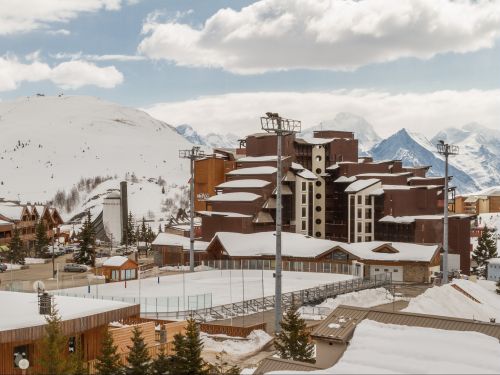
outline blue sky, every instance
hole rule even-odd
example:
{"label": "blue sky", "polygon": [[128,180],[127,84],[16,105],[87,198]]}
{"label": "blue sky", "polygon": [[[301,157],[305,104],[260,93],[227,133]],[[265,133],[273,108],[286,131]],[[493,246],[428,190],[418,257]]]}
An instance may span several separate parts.
{"label": "blue sky", "polygon": [[[6,100],[39,92],[47,94],[93,95],[125,105],[147,109],[155,116],[174,124],[191,123],[201,131],[236,132],[235,126],[225,119],[240,108],[242,128],[251,129],[252,111],[261,111],[257,103],[262,94],[279,93],[270,102],[273,106],[305,119],[312,125],[321,120],[329,120],[342,111],[355,111],[369,119],[383,135],[396,129],[396,122],[388,113],[408,102],[408,117],[434,104],[449,101],[450,112],[471,102],[476,103],[467,111],[463,110],[447,121],[443,112],[427,118],[429,131],[438,126],[457,126],[470,121],[479,121],[490,127],[499,126],[495,120],[500,114],[493,104],[498,97],[500,70],[500,3],[483,1],[465,4],[466,8],[459,8],[447,0],[402,0],[396,7],[392,1],[366,0],[361,2],[363,9],[356,2],[339,0],[262,0],[257,2],[237,0],[127,0],[66,0],[64,6],[48,0],[46,8],[31,14],[28,6],[44,7],[31,0],[25,0],[26,11],[19,9],[12,24],[0,26],[0,99]],[[287,106],[288,96],[304,98],[304,107],[301,111]],[[0,21],[12,18],[12,11],[5,2],[0,8]],[[408,127],[420,129],[417,120],[411,121],[399,116],[396,121],[409,121]],[[333,110],[311,116],[306,113],[311,109],[317,111],[330,106]],[[325,104],[315,108],[319,94],[325,94]],[[210,106],[222,101],[228,106],[218,105],[215,115]],[[186,116],[185,112],[195,112],[198,117]],[[374,111],[378,101],[382,110]],[[370,102],[370,106],[363,108],[363,102]],[[256,104],[248,108],[253,97]],[[130,55],[134,60],[122,61]],[[361,90],[363,96],[352,94]],[[113,58],[106,55],[122,55]]]}

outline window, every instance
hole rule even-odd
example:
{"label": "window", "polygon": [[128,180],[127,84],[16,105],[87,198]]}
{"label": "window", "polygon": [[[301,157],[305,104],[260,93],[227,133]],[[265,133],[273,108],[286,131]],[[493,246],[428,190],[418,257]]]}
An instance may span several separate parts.
{"label": "window", "polygon": [[322,233],[321,235],[321,231],[320,233],[319,231],[315,233],[316,237],[321,237]]}
{"label": "window", "polygon": [[318,218],[318,219],[315,220],[315,222],[318,226],[319,225],[322,223],[322,220]]}
{"label": "window", "polygon": [[393,272],[396,273],[400,271],[398,269],[394,269]]}
{"label": "window", "polygon": [[315,158],[317,162],[319,162],[323,159],[322,158],[319,154],[318,156],[315,157],[317,158]]}
{"label": "window", "polygon": [[320,168],[316,168],[316,174],[321,174],[322,173],[322,169]]}
{"label": "window", "polygon": [[365,241],[369,242],[372,241],[372,237],[370,236],[365,236]]}
{"label": "window", "polygon": [[28,345],[20,345],[22,346],[18,346],[14,347],[13,351],[14,365],[15,368],[19,368],[18,364],[21,359],[29,359],[28,356],[29,355],[28,350]]}
{"label": "window", "polygon": [[372,223],[370,222],[366,222],[365,225],[365,233],[371,233],[372,231]]}
{"label": "window", "polygon": [[375,268],[375,272],[378,272],[380,270],[377,268]]}
{"label": "window", "polygon": [[365,196],[365,205],[371,205],[371,201],[372,197],[370,196]]}
{"label": "window", "polygon": [[307,202],[307,196],[306,194],[302,194],[302,204],[306,204]]}
{"label": "window", "polygon": [[357,237],[357,242],[362,242],[362,237],[360,236]]}
{"label": "window", "polygon": [[317,200],[318,198],[318,200],[322,198],[322,195],[319,193],[318,192],[315,196]]}
{"label": "window", "polygon": [[315,209],[317,212],[321,212],[322,211],[322,207],[320,206],[316,206]]}
{"label": "window", "polygon": [[372,209],[370,208],[366,208],[365,211],[365,218],[370,219],[372,218]]}
{"label": "window", "polygon": [[358,208],[357,213],[357,218],[360,219],[362,218],[362,209],[360,208]]}
{"label": "window", "polygon": [[73,337],[69,337],[68,344],[68,352],[70,353],[74,353],[76,350],[76,337],[72,336]]}
{"label": "window", "polygon": [[384,269],[384,272],[389,272],[389,269]]}
{"label": "window", "polygon": [[304,230],[302,231],[306,230],[306,221],[302,221],[301,224],[301,230]]}
{"label": "window", "polygon": [[302,191],[306,191],[307,189],[307,182],[304,181],[301,183]]}
{"label": "window", "polygon": [[357,231],[358,233],[362,232],[362,224],[363,223],[359,222],[357,224]]}
{"label": "window", "polygon": [[304,219],[307,215],[307,211],[306,207],[302,207],[302,216]]}
{"label": "window", "polygon": [[319,187],[322,185],[322,182],[318,180],[318,181],[315,182],[316,186]]}
{"label": "window", "polygon": [[362,198],[364,198],[360,195],[358,195],[357,198],[357,202],[360,206],[362,203]]}

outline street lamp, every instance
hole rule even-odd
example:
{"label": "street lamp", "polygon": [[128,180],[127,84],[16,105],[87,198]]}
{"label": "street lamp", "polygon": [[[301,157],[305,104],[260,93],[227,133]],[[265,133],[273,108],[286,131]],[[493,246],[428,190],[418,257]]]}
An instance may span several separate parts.
{"label": "street lamp", "polygon": [[190,160],[190,220],[190,251],[189,255],[190,263],[190,272],[194,272],[194,208],[194,164],[195,160],[205,157],[204,151],[197,146],[193,146],[192,149],[184,150],[179,150],[179,158],[186,159]]}
{"label": "street lamp", "polygon": [[278,113],[267,112],[265,117],[261,117],[261,126],[263,130],[269,133],[275,133],[277,137],[277,175],[276,179],[277,183],[276,192],[276,245],[275,268],[275,331],[279,332],[281,328],[280,324],[282,317],[281,301],[282,289],[282,270],[281,247],[282,215],[282,197],[281,190],[282,168],[282,136],[300,132],[301,128],[301,121],[281,118]]}
{"label": "street lamp", "polygon": [[450,155],[458,155],[459,151],[459,147],[455,145],[451,145],[446,143],[442,140],[440,140],[437,145],[438,153],[445,156],[445,176],[444,199],[444,207],[443,240],[443,247],[444,251],[443,262],[443,279],[442,283],[448,283],[448,251],[449,253],[448,244],[448,179],[448,168],[449,164],[448,160]]}

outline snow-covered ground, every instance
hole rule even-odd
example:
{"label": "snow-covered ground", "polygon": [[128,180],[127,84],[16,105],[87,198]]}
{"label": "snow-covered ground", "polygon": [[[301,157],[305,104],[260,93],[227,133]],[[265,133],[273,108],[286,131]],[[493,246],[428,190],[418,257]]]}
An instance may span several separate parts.
{"label": "snow-covered ground", "polygon": [[273,338],[272,336],[261,330],[254,330],[245,338],[231,337],[223,335],[211,335],[201,332],[200,336],[204,346],[203,351],[208,352],[221,353],[223,350],[229,356],[233,358],[245,358],[255,354],[262,350]]}
{"label": "snow-covered ground", "polygon": [[394,300],[391,294],[384,288],[377,288],[375,289],[369,289],[351,293],[340,295],[335,298],[330,298],[319,304],[313,307],[309,306],[304,306],[298,309],[303,319],[314,320],[320,320],[325,318],[335,309],[339,306],[342,305],[367,308],[389,303],[393,302]]}
{"label": "snow-covered ground", "polygon": [[[96,286],[92,286],[89,294],[87,287],[65,289],[57,292],[75,296],[97,296],[101,298],[130,301],[138,300],[140,294],[144,310],[153,311],[156,307],[156,298],[159,304],[158,309],[164,311],[167,297],[169,300],[169,311],[176,311],[177,306],[173,300],[180,298],[180,305],[184,306],[182,299],[185,289],[186,301],[190,308],[203,308],[209,303],[213,306],[257,298],[274,295],[275,280],[273,276],[273,271],[247,270],[226,270],[222,271],[218,270],[164,276],[160,277],[158,282],[156,277],[147,279],[128,281],[127,283],[119,282]],[[318,273],[293,272],[283,272],[283,293],[319,286],[353,278],[349,275]],[[197,298],[188,296],[199,296]]]}
{"label": "snow-covered ground", "polygon": [[402,311],[417,313],[446,316],[469,319],[474,319],[482,321],[489,322],[491,318],[495,318],[498,323],[500,320],[500,295],[495,293],[495,286],[494,282],[482,280],[475,283],[467,280],[457,279],[452,282],[480,302],[476,302],[448,284],[440,287],[436,286],[428,289],[422,294],[411,300],[408,307]]}
{"label": "snow-covered ground", "polygon": [[[387,324],[368,320],[364,320],[357,326],[350,344],[341,359],[332,367],[322,370],[307,372],[303,374],[476,374],[500,374],[500,346],[497,339],[486,335],[475,332],[449,331],[436,329]],[[285,371],[277,371],[268,374],[298,374],[302,372]]]}

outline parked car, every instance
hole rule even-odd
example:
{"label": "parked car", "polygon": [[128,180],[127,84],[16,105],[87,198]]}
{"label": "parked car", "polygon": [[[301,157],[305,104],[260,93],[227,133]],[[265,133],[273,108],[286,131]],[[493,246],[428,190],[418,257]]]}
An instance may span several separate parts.
{"label": "parked car", "polygon": [[7,265],[2,263],[0,263],[0,272],[4,272],[7,271]]}
{"label": "parked car", "polygon": [[87,266],[81,264],[73,263],[69,263],[64,266],[64,272],[84,272],[88,271]]}

